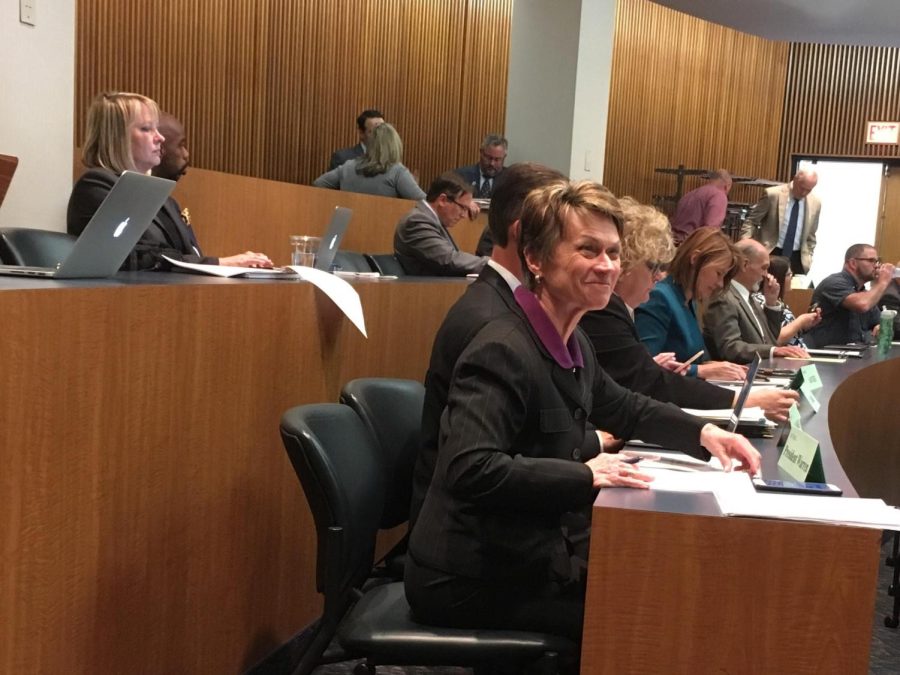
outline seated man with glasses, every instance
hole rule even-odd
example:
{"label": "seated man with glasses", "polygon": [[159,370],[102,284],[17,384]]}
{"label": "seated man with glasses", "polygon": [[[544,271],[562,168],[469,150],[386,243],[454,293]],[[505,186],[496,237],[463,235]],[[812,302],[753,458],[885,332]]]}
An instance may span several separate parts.
{"label": "seated man with glasses", "polygon": [[423,276],[462,276],[480,272],[488,259],[460,250],[448,230],[470,214],[473,204],[472,187],[454,173],[445,173],[432,183],[424,200],[420,201],[397,225],[394,237],[394,253],[407,274]]}
{"label": "seated man with glasses", "polygon": [[[824,347],[824,345],[872,342],[872,329],[879,324],[880,317],[879,302],[892,280],[894,265],[888,263],[882,264],[876,249],[868,244],[856,244],[847,249],[843,270],[827,277],[815,288],[812,298],[812,307],[821,309],[822,321],[805,335],[805,341],[811,347]],[[864,286],[871,281],[869,291]]]}

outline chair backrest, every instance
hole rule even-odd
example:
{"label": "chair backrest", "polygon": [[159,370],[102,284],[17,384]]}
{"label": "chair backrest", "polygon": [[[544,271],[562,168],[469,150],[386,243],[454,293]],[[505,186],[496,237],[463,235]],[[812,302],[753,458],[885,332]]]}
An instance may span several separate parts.
{"label": "chair backrest", "polygon": [[351,251],[337,250],[333,263],[335,269],[347,272],[372,272],[376,271],[371,265],[366,257],[360,253]]}
{"label": "chair backrest", "polygon": [[282,439],[293,468],[301,483],[314,518],[317,535],[317,588],[325,597],[326,603],[343,598],[369,576],[374,560],[375,541],[384,499],[383,469],[378,465],[378,452],[371,434],[354,410],[344,405],[328,403],[298,406],[283,413],[280,427]]}
{"label": "chair backrest", "polygon": [[18,164],[18,158],[14,156],[0,154],[0,204],[2,204]]}
{"label": "chair backrest", "polygon": [[421,425],[425,391],[424,386],[418,381],[404,379],[382,378],[360,378],[347,383],[341,393],[341,402],[353,408],[369,429],[380,450],[385,483],[385,502],[380,524],[383,529],[394,527],[408,521],[412,491],[413,470],[421,442]]}
{"label": "chair backrest", "polygon": [[374,270],[383,275],[400,276],[404,276],[407,274],[394,254],[364,254],[369,261]]}
{"label": "chair backrest", "polygon": [[5,264],[47,267],[53,268],[66,259],[71,252],[77,238],[67,233],[28,228],[1,228],[0,233],[0,259]]}

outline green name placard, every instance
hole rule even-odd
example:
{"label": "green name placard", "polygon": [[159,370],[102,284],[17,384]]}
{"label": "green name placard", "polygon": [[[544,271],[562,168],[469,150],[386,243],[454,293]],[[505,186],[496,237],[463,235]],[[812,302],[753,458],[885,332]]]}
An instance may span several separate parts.
{"label": "green name placard", "polygon": [[792,428],[778,463],[778,467],[784,471],[793,479],[797,481],[825,482],[825,478],[818,441],[807,433],[798,428]]}
{"label": "green name placard", "polygon": [[823,385],[815,364],[811,364],[800,367],[803,375],[803,382],[809,386],[811,390],[815,391],[823,387]]}
{"label": "green name placard", "polygon": [[802,429],[801,421],[801,417],[797,403],[793,403],[789,410],[789,420],[791,428]]}
{"label": "green name placard", "polygon": [[814,393],[813,389],[805,379],[803,383],[800,387],[800,393],[807,399],[815,414],[820,410],[820,403]]}

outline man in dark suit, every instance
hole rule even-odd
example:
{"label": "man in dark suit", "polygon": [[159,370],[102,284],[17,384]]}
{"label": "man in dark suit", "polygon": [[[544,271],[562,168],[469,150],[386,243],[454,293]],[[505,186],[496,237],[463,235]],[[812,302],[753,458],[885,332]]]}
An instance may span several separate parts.
{"label": "man in dark suit", "polygon": [[[271,267],[272,263],[266,255],[249,251],[238,255],[221,258],[205,256],[202,251],[190,222],[189,211],[181,208],[174,198],[169,196],[148,230],[135,248],[135,253],[139,259],[138,267],[146,267],[151,263],[162,270],[168,267],[161,255],[186,262],[223,265],[228,266]],[[161,112],[158,127],[164,138],[161,148],[161,161],[151,171],[154,176],[176,181],[185,175],[190,164],[190,158],[184,126],[176,117],[166,112]]]}
{"label": "man in dark suit", "polygon": [[[412,529],[430,483],[437,458],[440,418],[446,404],[452,372],[459,356],[475,335],[491,320],[506,313],[523,315],[513,296],[513,289],[519,285],[522,275],[521,264],[517,251],[519,219],[524,198],[532,189],[565,178],[559,172],[539,164],[523,163],[510,166],[498,182],[488,219],[495,243],[490,259],[477,278],[450,310],[436,335],[425,381],[425,396],[422,424],[422,447],[415,465],[410,525]],[[599,442],[594,437],[594,454],[599,451]]]}
{"label": "man in dark suit", "polygon": [[464,180],[472,186],[475,198],[491,199],[495,181],[503,171],[508,149],[508,140],[502,136],[495,134],[488,134],[481,143],[479,163],[461,167],[454,169]]}
{"label": "man in dark suit", "polygon": [[365,153],[366,147],[365,143],[376,127],[384,123],[384,116],[380,111],[373,109],[369,109],[364,111],[358,116],[356,121],[359,138],[359,143],[354,146],[337,150],[332,154],[328,169],[330,171],[340,166],[348,160],[360,157]]}
{"label": "man in dark suit", "polygon": [[[773,357],[804,357],[808,354],[803,348],[795,346],[778,346],[778,337],[781,330],[784,308],[779,299],[779,284],[768,272],[770,255],[762,244],[752,239],[744,239],[737,244],[743,259],[728,288],[710,304],[704,317],[704,337],[712,358],[742,364],[751,362],[757,353],[763,359]],[[761,287],[766,307],[761,306],[753,296]]]}
{"label": "man in dark suit", "polygon": [[433,181],[424,200],[418,202],[414,208],[401,219],[396,228],[394,238],[394,253],[407,274],[427,276],[461,276],[480,272],[486,262],[486,258],[460,250],[448,230],[465,217],[470,217],[473,205],[471,187],[462,181],[456,173],[448,172]]}

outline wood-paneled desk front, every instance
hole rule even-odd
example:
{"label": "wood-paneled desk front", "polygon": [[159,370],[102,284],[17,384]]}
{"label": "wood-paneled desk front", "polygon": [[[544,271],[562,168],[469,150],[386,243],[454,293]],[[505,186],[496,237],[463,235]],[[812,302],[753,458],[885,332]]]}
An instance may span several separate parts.
{"label": "wood-paneled desk front", "polygon": [[0,673],[32,674],[161,673],[240,673],[312,620],[321,608],[314,581],[316,538],[311,515],[278,436],[281,412],[300,403],[335,401],[344,382],[360,375],[423,378],[436,328],[466,286],[466,281],[378,281],[357,283],[370,335],[367,340],[309,283],[286,281],[234,281],[174,274],[134,273],[103,281],[1,280],[2,362],[0,379]]}
{"label": "wood-paneled desk front", "polygon": [[[880,543],[880,531],[810,523],[723,517],[713,496],[625,490],[603,490],[594,505],[582,662],[583,673],[867,673]],[[900,381],[900,358],[879,359],[870,353],[864,360],[850,359],[845,365],[817,364],[824,385],[818,415],[803,400],[801,406],[803,428],[820,441],[827,480],[842,487],[849,497],[857,494],[837,458],[828,427],[830,397],[847,377],[883,376],[883,368],[891,368],[894,382]],[[784,479],[776,465],[780,454],[776,439],[754,441],[762,455],[763,477]],[[900,418],[887,414],[885,420],[900,438]],[[869,442],[867,429],[857,426],[856,437],[863,447]],[[834,437],[847,438],[847,430],[835,427]],[[887,402],[893,394],[884,390],[879,396]]]}

